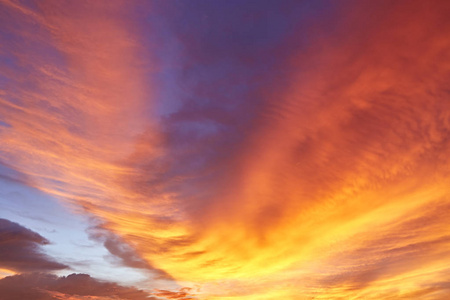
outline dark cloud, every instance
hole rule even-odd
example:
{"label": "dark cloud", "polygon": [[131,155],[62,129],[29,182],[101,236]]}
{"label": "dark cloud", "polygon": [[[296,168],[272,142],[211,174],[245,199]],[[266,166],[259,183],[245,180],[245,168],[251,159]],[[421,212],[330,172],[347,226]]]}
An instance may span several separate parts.
{"label": "dark cloud", "polygon": [[[93,299],[84,296],[89,296],[106,297],[101,299],[111,299],[144,300],[157,299],[145,292],[132,287],[126,287],[110,282],[103,282],[93,278],[86,274],[72,274],[67,276],[59,277],[55,275],[39,273],[24,274],[7,277],[0,280],[0,291],[1,299],[6,300],[22,300],[26,299],[43,300],[65,299]],[[76,296],[72,298],[69,296]]]}
{"label": "dark cloud", "polygon": [[0,219],[0,267],[20,272],[41,271],[58,270],[66,268],[67,266],[57,262],[43,253],[40,248],[43,245],[49,244],[49,241],[37,233],[30,230],[18,224],[5,219]]}

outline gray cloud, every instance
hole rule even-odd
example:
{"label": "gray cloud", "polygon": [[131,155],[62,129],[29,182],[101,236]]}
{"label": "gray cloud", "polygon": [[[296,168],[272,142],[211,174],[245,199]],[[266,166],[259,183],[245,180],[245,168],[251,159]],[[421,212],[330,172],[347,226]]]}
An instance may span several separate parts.
{"label": "gray cloud", "polygon": [[37,233],[30,230],[18,224],[5,219],[0,219],[0,267],[20,272],[41,271],[58,270],[66,268],[67,266],[57,262],[43,253],[40,248],[43,245],[49,244],[49,241]]}
{"label": "gray cloud", "polygon": [[76,299],[93,299],[87,296],[108,297],[104,299],[111,299],[144,300],[158,299],[143,291],[132,287],[126,287],[110,282],[103,282],[93,278],[86,274],[72,274],[67,276],[59,277],[55,275],[39,273],[29,273],[7,277],[0,280],[0,295],[3,300],[21,300],[25,299],[48,300],[61,299],[61,297],[67,298],[72,295],[81,296]]}

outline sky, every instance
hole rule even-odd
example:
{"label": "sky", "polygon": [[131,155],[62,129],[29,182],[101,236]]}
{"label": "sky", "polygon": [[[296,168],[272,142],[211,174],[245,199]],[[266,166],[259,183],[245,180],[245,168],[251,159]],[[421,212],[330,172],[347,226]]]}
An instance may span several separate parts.
{"label": "sky", "polygon": [[402,299],[445,300],[450,296],[450,2],[443,0],[341,0],[270,0],[97,0],[0,0],[0,294],[2,299],[149,300]]}

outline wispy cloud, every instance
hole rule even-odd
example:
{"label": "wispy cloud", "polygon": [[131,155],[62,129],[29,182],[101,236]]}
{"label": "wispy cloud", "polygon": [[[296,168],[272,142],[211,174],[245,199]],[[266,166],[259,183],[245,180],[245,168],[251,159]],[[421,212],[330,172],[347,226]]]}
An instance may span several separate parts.
{"label": "wispy cloud", "polygon": [[152,274],[156,275],[156,279],[161,279],[174,280],[171,276],[162,270],[158,269],[153,266],[147,261],[142,258],[131,245],[128,244],[117,235],[111,232],[100,227],[93,227],[88,230],[90,235],[91,239],[102,242],[104,246],[117,261],[116,263],[133,268],[150,270]]}

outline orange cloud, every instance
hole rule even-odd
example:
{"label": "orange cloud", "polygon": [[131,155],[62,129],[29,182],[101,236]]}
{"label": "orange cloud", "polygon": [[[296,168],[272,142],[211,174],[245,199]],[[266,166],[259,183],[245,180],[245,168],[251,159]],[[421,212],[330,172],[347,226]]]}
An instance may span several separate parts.
{"label": "orange cloud", "polygon": [[[219,129],[235,122],[211,108],[196,113],[185,107],[165,121],[143,115],[155,101],[147,84],[137,34],[126,21],[126,2],[114,2],[63,6],[58,2],[44,2],[30,14],[39,25],[37,43],[47,34],[46,46],[60,54],[65,67],[58,68],[46,58],[22,48],[12,50],[18,59],[30,62],[31,76],[13,78],[21,90],[8,89],[1,96],[0,115],[10,127],[1,129],[1,159],[32,178],[31,184],[66,201],[80,206],[103,221],[103,227],[118,235],[134,249],[126,255],[139,255],[130,263],[152,266],[189,285],[200,284],[199,299],[296,299],[405,298],[442,299],[448,292],[447,261],[448,233],[444,212],[448,212],[450,105],[447,85],[450,80],[450,23],[447,17],[448,5],[445,1],[428,2],[414,1],[390,3],[349,2],[336,13],[341,17],[328,21],[314,21],[309,30],[314,33],[308,45],[297,50],[280,63],[289,75],[285,82],[262,87],[253,94],[262,97],[242,139],[238,139],[232,150],[214,146],[228,135]],[[186,121],[194,122],[218,117],[220,125],[206,133],[178,136],[170,129]],[[183,292],[158,291],[155,296],[184,297]],[[18,5],[8,5],[15,15],[31,11]],[[124,253],[109,241],[110,252]],[[235,110],[253,108],[249,103]],[[199,142],[193,143],[186,137],[197,137]]]}
{"label": "orange cloud", "polygon": [[165,290],[158,290],[152,294],[156,295],[154,296],[161,297],[167,299],[178,299],[182,300],[195,299],[191,297],[190,292],[191,288],[181,288],[180,291],[176,292]]}

